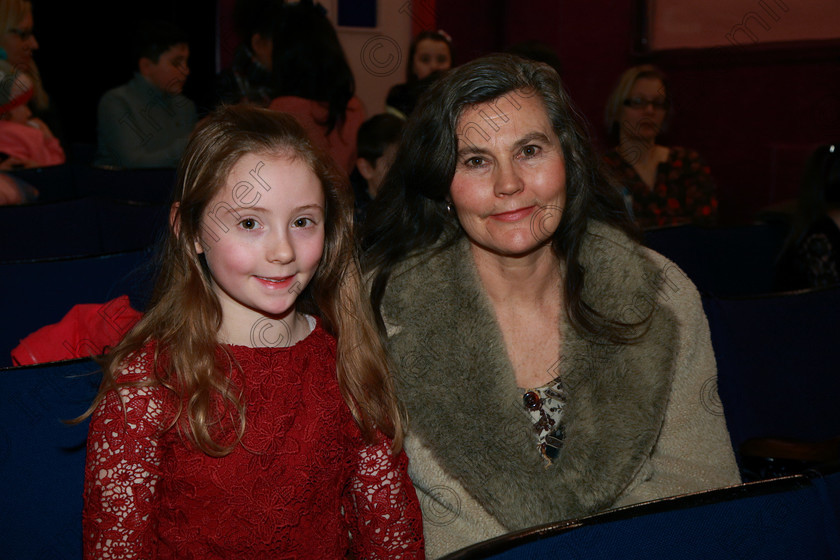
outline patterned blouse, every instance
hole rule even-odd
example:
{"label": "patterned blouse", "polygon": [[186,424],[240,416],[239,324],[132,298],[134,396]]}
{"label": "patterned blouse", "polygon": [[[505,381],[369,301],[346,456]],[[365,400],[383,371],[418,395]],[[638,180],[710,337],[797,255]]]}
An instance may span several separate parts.
{"label": "patterned blouse", "polygon": [[711,226],[716,220],[718,203],[715,193],[715,186],[709,167],[695,150],[675,146],[670,148],[668,160],[659,164],[653,189],[647,186],[630,163],[625,160],[617,150],[611,150],[604,155],[605,163],[613,170],[618,181],[627,188],[632,198],[632,212],[640,228],[648,228],[691,223]]}
{"label": "patterned blouse", "polygon": [[547,384],[541,387],[524,391],[523,398],[523,404],[533,423],[537,438],[537,443],[541,454],[546,461],[546,466],[550,465],[552,461],[558,457],[563,444],[564,434],[563,427],[561,422],[563,409],[566,401],[566,392],[560,379],[556,378]]}
{"label": "patterned blouse", "polygon": [[813,288],[835,285],[840,283],[840,229],[834,221],[828,216],[824,216],[815,221],[795,245],[786,252],[780,264],[780,271],[781,281],[778,289],[785,290],[793,290]]}

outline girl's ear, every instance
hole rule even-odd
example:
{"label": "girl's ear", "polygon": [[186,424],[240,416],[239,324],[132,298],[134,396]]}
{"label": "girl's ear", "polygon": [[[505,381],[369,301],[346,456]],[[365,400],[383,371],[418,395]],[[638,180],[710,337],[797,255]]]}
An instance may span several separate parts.
{"label": "girl's ear", "polygon": [[[179,211],[180,203],[175,201],[171,206],[169,219],[171,227],[175,236],[180,235],[180,213]],[[194,244],[197,253],[200,254],[204,252],[204,249],[200,242],[196,241]]]}

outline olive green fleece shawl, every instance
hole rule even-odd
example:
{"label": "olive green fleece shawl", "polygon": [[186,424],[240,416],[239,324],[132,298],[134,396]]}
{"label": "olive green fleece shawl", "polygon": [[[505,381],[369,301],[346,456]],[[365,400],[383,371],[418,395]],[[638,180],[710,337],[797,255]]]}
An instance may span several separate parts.
{"label": "olive green fleece shawl", "polygon": [[567,401],[563,414],[565,441],[560,457],[547,467],[537,448],[533,427],[522,406],[522,399],[491,304],[480,285],[466,238],[445,250],[405,260],[392,274],[381,308],[389,328],[389,350],[395,365],[398,395],[408,411],[410,432],[432,448],[438,463],[509,531],[607,509],[632,481],[657,442],[671,387],[676,356],[676,318],[661,302],[668,298],[668,277],[641,253],[640,247],[622,233],[598,223],[590,223],[580,254],[585,276],[583,300],[609,318],[632,323],[650,315],[637,343],[617,346],[596,335],[583,335],[563,320],[561,358],[552,368],[566,387]]}

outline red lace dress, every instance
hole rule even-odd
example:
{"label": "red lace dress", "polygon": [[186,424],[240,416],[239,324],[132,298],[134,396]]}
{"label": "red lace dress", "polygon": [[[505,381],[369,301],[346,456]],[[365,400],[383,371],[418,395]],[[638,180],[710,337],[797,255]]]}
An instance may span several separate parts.
{"label": "red lace dress", "polygon": [[[172,399],[163,388],[123,388],[108,395],[92,416],[88,439],[83,522],[85,558],[199,558],[203,559],[310,558],[424,558],[421,515],[416,495],[407,473],[407,458],[404,452],[395,457],[389,451],[390,441],[383,436],[377,445],[367,445],[340,394],[335,377],[335,340],[318,325],[307,338],[290,348],[228,347],[246,375],[231,373],[238,386],[244,388],[247,426],[243,440],[228,456],[213,458],[199,451],[175,429],[164,429],[173,412]],[[124,371],[125,379],[141,380],[150,372],[152,348],[148,346]]]}

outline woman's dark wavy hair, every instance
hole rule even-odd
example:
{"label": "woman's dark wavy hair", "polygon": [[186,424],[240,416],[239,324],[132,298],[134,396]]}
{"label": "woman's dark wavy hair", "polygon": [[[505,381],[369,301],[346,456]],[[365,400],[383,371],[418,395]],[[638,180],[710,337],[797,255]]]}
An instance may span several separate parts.
{"label": "woman's dark wavy hair", "polygon": [[[567,266],[564,282],[567,315],[575,327],[617,342],[628,342],[633,339],[627,325],[609,320],[581,299],[586,274],[578,259],[588,220],[596,220],[618,227],[637,239],[638,232],[627,214],[618,189],[603,170],[601,160],[594,152],[584,119],[573,105],[556,72],[548,65],[503,53],[481,58],[446,73],[426,94],[409,120],[401,145],[381,191],[370,207],[362,240],[365,251],[365,268],[371,280],[370,293],[374,309],[379,312],[388,280],[396,265],[410,256],[449,247],[464,235],[457,218],[446,210],[446,200],[455,171],[458,143],[456,128],[460,115],[469,107],[504,97],[500,105],[518,108],[520,99],[536,95],[541,99],[563,149],[566,171],[566,203],[559,226],[551,238],[552,249]],[[377,318],[382,329],[383,323],[381,314]]]}
{"label": "woman's dark wavy hair", "polygon": [[343,123],[348,103],[355,94],[355,84],[353,75],[334,28],[321,7],[313,4],[312,0],[304,0],[296,4],[284,5],[273,31],[272,72],[272,82],[278,96],[295,96],[328,104],[328,118],[322,125],[326,126],[328,133]]}

